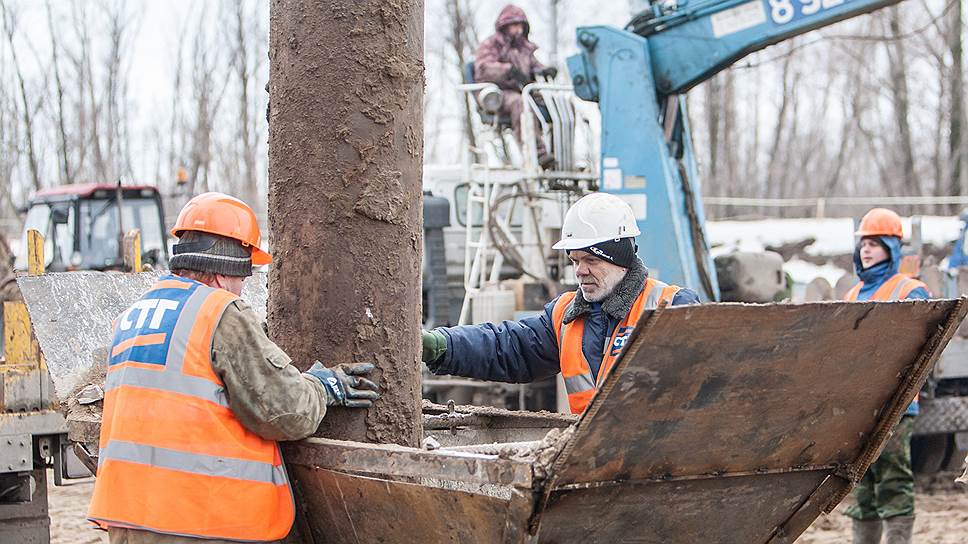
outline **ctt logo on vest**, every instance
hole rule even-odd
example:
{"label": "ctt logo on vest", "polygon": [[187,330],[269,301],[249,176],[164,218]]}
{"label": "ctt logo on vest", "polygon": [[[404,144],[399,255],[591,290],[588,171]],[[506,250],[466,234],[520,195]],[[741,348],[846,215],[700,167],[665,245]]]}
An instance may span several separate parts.
{"label": "ctt logo on vest", "polygon": [[610,356],[617,356],[625,346],[634,327],[624,326],[626,327],[619,327],[618,329],[610,351]]}
{"label": "ctt logo on vest", "polygon": [[109,361],[110,366],[127,362],[166,365],[170,340],[185,300],[190,294],[190,290],[163,289],[150,293],[144,298],[135,302],[116,319],[114,342]]}
{"label": "ctt logo on vest", "polygon": [[[126,331],[130,329],[134,326],[141,330],[150,315],[151,319],[148,325],[148,329],[160,329],[166,312],[170,310],[175,310],[178,306],[179,302],[174,300],[162,299],[144,299],[136,302],[127,310],[121,314],[121,321],[119,326],[122,331]],[[136,322],[132,321],[132,315],[136,310],[139,314]]]}

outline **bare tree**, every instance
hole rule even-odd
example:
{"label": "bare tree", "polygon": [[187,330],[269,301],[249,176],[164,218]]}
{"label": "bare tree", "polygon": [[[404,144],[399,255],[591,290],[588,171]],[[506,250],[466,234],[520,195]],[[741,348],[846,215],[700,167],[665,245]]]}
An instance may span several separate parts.
{"label": "bare tree", "polygon": [[[11,216],[15,210],[12,196],[14,171],[20,159],[18,144],[20,133],[16,100],[12,95],[12,91],[8,86],[9,76],[8,71],[10,63],[0,62],[0,217]],[[5,58],[6,42],[0,42],[0,59]]]}
{"label": "bare tree", "polygon": [[724,195],[728,194],[725,185],[719,182],[719,162],[720,136],[719,132],[722,112],[720,84],[721,75],[717,75],[709,79],[705,86],[706,112],[705,116],[708,142],[708,161],[707,172],[709,186],[714,187],[717,194]]}
{"label": "bare tree", "polygon": [[[17,16],[5,1],[0,1],[0,14],[2,14],[4,31],[9,45],[9,50],[18,84],[21,103],[21,110],[29,170],[34,190],[40,190],[42,186],[34,140],[35,136],[34,116],[33,112],[35,108],[29,99],[23,71],[17,53],[15,39]],[[43,102],[38,100],[38,104]]]}
{"label": "bare tree", "polygon": [[964,28],[962,14],[963,4],[961,0],[957,0],[954,7],[951,11],[951,22],[948,29],[948,46],[951,57],[951,63],[948,80],[950,90],[948,94],[949,102],[949,140],[948,150],[950,155],[949,194],[958,195],[962,193],[962,168],[964,148],[962,140],[962,131],[964,119],[963,96],[964,90],[963,47],[962,34]]}
{"label": "bare tree", "polygon": [[889,8],[889,33],[895,39],[885,42],[885,47],[888,54],[890,70],[890,89],[893,101],[893,112],[898,128],[897,143],[903,183],[903,187],[917,195],[922,193],[920,181],[915,171],[915,161],[909,115],[910,103],[908,84],[906,44],[903,40],[899,39],[901,35],[901,22],[899,10],[895,5]]}
{"label": "bare tree", "polygon": [[[263,134],[257,109],[256,97],[264,95],[263,86],[257,83],[260,73],[265,69],[264,33],[258,4],[239,2],[232,5],[226,4],[226,28],[230,29],[227,38],[227,44],[231,54],[231,64],[234,75],[233,85],[238,99],[235,140],[227,149],[238,150],[227,154],[233,163],[223,165],[223,169],[234,172],[227,175],[228,179],[237,179],[241,182],[240,195],[259,209],[264,209],[264,199],[259,192],[259,164],[258,155]],[[255,6],[247,11],[247,6]]]}
{"label": "bare tree", "polygon": [[74,183],[72,170],[68,156],[69,152],[69,146],[66,125],[66,115],[64,102],[65,96],[64,83],[62,79],[59,59],[60,53],[59,35],[55,27],[53,11],[49,0],[46,3],[47,20],[51,43],[51,62],[55,85],[54,90],[56,98],[56,108],[58,151],[60,166],[59,178],[62,184]]}
{"label": "bare tree", "polygon": [[768,155],[768,162],[766,170],[766,178],[764,185],[769,193],[783,198],[785,192],[780,181],[782,174],[780,151],[788,123],[787,122],[788,112],[791,106],[791,89],[797,83],[795,75],[791,84],[791,65],[794,55],[788,55],[783,62],[781,74],[781,89],[779,106]]}
{"label": "bare tree", "polygon": [[194,103],[194,115],[190,137],[191,141],[188,164],[188,193],[193,194],[209,190],[209,176],[211,171],[214,125],[231,73],[227,70],[220,74],[218,69],[223,62],[218,49],[212,47],[213,40],[208,29],[206,21],[206,10],[204,5],[196,29],[191,52],[193,63],[191,69],[191,92]]}
{"label": "bare tree", "polygon": [[726,169],[728,190],[733,193],[739,181],[739,154],[740,130],[737,123],[738,119],[736,97],[735,73],[727,70],[723,75],[722,99],[723,113],[722,141],[724,142],[723,151],[723,162]]}
{"label": "bare tree", "polygon": [[[467,64],[473,57],[473,52],[478,43],[478,36],[473,23],[474,19],[474,13],[467,0],[446,0],[445,8],[449,24],[447,37],[446,41],[454,56],[458,76],[463,77]],[[467,100],[462,100],[462,106],[464,115],[463,127],[467,144],[474,148],[476,144],[471,115],[471,110]]]}
{"label": "bare tree", "polygon": [[168,131],[167,160],[169,175],[168,180],[176,178],[177,174],[183,167],[183,151],[186,146],[186,131],[181,130],[183,121],[181,111],[184,81],[183,83],[184,71],[183,65],[185,40],[178,39],[174,59],[174,76],[172,82],[171,104],[169,113],[170,123]]}
{"label": "bare tree", "polygon": [[851,63],[848,68],[846,90],[842,103],[842,120],[836,153],[834,157],[823,185],[821,195],[834,195],[839,187],[844,170],[853,148],[853,139],[859,118],[862,114],[863,106],[863,93],[860,86],[861,75],[860,64]]}

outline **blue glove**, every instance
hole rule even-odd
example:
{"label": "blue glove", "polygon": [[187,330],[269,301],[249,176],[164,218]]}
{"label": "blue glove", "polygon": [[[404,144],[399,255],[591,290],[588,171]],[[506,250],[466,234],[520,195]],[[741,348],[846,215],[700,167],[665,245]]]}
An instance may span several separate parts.
{"label": "blue glove", "polygon": [[356,363],[342,364],[329,368],[316,361],[304,374],[311,376],[319,381],[327,392],[327,406],[339,405],[354,408],[369,408],[374,401],[380,398],[378,391],[379,387],[373,382],[363,377],[371,372],[376,367],[371,363]]}

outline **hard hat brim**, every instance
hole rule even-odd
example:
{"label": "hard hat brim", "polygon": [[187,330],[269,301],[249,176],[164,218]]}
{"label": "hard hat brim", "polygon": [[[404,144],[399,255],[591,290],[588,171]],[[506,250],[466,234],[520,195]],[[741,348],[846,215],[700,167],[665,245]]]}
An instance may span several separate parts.
{"label": "hard hat brim", "polygon": [[902,235],[894,232],[887,232],[875,230],[858,230],[854,232],[854,236],[860,238],[874,236],[888,236],[900,238],[904,238]]}
{"label": "hard hat brim", "polygon": [[[552,246],[552,249],[559,250],[579,250],[604,242],[616,239],[615,237],[599,237],[597,238],[586,238],[582,239],[570,238],[563,239],[559,241]],[[619,238],[634,238],[634,236],[625,236]]]}
{"label": "hard hat brim", "polygon": [[253,247],[253,249],[251,257],[253,266],[258,266],[267,265],[272,262],[272,256],[265,251],[257,247]]}

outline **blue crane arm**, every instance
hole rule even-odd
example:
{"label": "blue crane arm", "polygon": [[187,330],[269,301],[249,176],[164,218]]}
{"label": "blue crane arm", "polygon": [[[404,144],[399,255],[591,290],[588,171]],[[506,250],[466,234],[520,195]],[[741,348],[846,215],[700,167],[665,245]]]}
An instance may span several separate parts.
{"label": "blue crane arm", "polygon": [[653,12],[635,18],[629,26],[635,33],[607,26],[580,27],[576,32],[580,53],[567,59],[576,95],[583,99],[598,102],[602,118],[600,190],[620,196],[631,205],[641,233],[638,255],[649,266],[654,277],[698,290],[705,300],[719,300],[719,284],[706,240],[701,188],[682,93],[749,53],[816,28],[895,3],[899,0],[688,0],[671,7],[669,3],[653,4]]}
{"label": "blue crane arm", "polygon": [[702,82],[749,54],[798,35],[862,14],[898,3],[899,0],[700,0],[682,3],[670,12],[653,17],[637,16],[629,26],[633,32],[648,38],[657,91],[661,94],[682,93]]}

